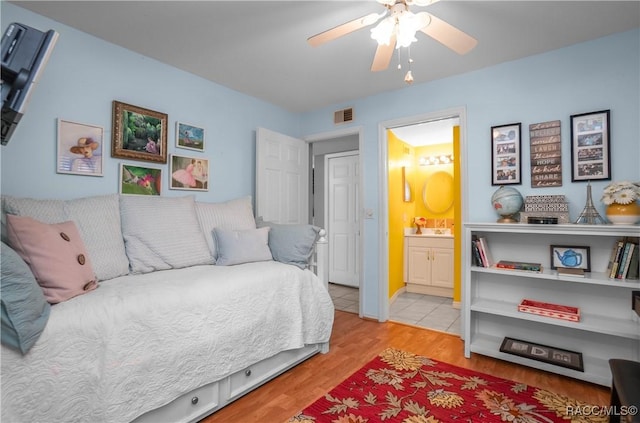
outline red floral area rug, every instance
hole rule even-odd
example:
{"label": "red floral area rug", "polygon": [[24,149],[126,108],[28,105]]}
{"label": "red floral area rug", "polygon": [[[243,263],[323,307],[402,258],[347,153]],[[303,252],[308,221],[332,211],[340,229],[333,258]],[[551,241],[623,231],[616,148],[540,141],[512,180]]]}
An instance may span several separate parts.
{"label": "red floral area rug", "polygon": [[324,396],[290,419],[289,422],[306,423],[369,423],[382,422],[405,423],[432,423],[447,422],[472,423],[508,422],[515,423],[584,422],[607,422],[608,418],[592,411],[598,408],[542,389],[462,368],[392,348],[384,351],[377,357]]}

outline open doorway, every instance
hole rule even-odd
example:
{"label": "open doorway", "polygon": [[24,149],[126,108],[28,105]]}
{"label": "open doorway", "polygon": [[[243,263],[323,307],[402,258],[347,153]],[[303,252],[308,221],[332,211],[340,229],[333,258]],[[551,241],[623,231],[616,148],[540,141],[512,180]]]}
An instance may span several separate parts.
{"label": "open doorway", "polygon": [[[463,171],[465,160],[463,153],[465,151],[464,147],[466,120],[465,109],[461,107],[422,115],[383,122],[379,124],[380,166],[380,200],[379,207],[380,211],[379,286],[379,297],[380,321],[389,320],[390,303],[389,274],[390,269],[389,264],[389,182],[388,131],[399,127],[420,124],[426,122],[454,118],[459,120],[459,140],[453,155],[457,170],[454,205],[455,216],[452,228],[452,232],[454,240],[454,264],[453,268],[454,274],[454,297],[460,303],[461,281],[460,259],[461,231],[461,223],[466,215],[465,209],[463,209],[461,199],[465,194],[464,181],[465,176]],[[463,322],[459,322],[461,327]]]}
{"label": "open doorway", "polygon": [[321,134],[305,138],[309,144],[311,169],[310,221],[315,225],[326,229],[329,242],[329,292],[334,302],[334,306],[338,310],[360,314],[360,306],[363,293],[360,274],[361,260],[360,254],[362,250],[360,205],[361,201],[361,194],[359,189],[361,185],[360,164],[361,159],[359,154],[361,133],[360,128],[349,128],[336,132]]}
{"label": "open doorway", "polygon": [[[454,197],[454,187],[456,176],[454,161],[454,145],[457,141],[459,122],[457,116],[391,128],[387,135],[389,172],[387,176],[389,187],[388,203],[389,247],[389,320],[414,326],[456,334],[461,334],[459,302],[454,304],[454,244],[453,229],[455,220]],[[416,225],[417,221],[421,222],[420,231]]]}

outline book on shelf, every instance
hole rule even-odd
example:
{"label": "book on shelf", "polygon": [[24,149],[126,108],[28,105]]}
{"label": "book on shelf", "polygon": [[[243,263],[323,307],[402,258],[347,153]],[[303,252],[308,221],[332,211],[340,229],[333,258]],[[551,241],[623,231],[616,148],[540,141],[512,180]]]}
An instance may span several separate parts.
{"label": "book on shelf", "polygon": [[606,274],[608,277],[611,273],[616,256],[618,246],[618,242],[616,241],[613,245],[607,267],[606,272]]}
{"label": "book on shelf", "polygon": [[626,242],[626,236],[625,238],[616,242],[615,249],[616,250],[609,274],[609,278],[615,278],[619,266],[621,255],[624,249],[624,245]]}
{"label": "book on shelf", "polygon": [[536,272],[540,272],[544,269],[540,263],[534,263],[514,261],[504,260],[499,260],[495,265],[496,268],[511,270],[519,270]]}
{"label": "book on shelf", "polygon": [[480,243],[480,238],[474,235],[472,239],[472,248],[474,248],[474,256],[478,266],[481,267],[489,267],[488,262],[485,251],[481,242]]}
{"label": "book on shelf", "polygon": [[[611,254],[607,268],[607,277],[614,279],[638,279],[638,270],[637,257],[634,260],[634,255],[638,256],[638,238],[634,237],[625,237],[617,241],[616,241],[612,249]],[[637,262],[634,265],[633,261]]]}
{"label": "book on shelf", "polygon": [[622,251],[620,254],[620,262],[618,265],[618,269],[616,272],[616,279],[622,279],[622,278],[624,274],[624,268],[627,264],[628,259],[632,257],[629,257],[629,250],[630,250],[633,243],[629,242],[625,242],[623,248],[622,246]]}
{"label": "book on shelf", "polygon": [[568,268],[558,267],[557,270],[558,275],[568,276],[579,277],[585,277],[585,273],[583,269],[577,268]]}
{"label": "book on shelf", "polygon": [[487,262],[487,260],[483,249],[481,244],[479,240],[476,240],[475,242],[479,252],[480,256],[481,263],[482,267],[488,267]]}
{"label": "book on shelf", "polygon": [[480,267],[484,267],[478,245],[477,244],[477,239],[472,239],[471,247],[472,249],[472,264],[475,266]]}
{"label": "book on shelf", "polygon": [[626,275],[626,279],[636,280],[639,279],[639,270],[640,248],[638,244],[636,244],[631,256],[629,268]]}
{"label": "book on shelf", "polygon": [[627,242],[625,245],[624,250],[616,276],[617,279],[621,279],[625,277],[628,269],[630,257],[635,246],[632,242]]}
{"label": "book on shelf", "polygon": [[494,263],[492,255],[490,251],[487,239],[484,237],[479,237],[478,240],[481,253],[483,257],[483,262],[485,266],[483,267],[491,267]]}

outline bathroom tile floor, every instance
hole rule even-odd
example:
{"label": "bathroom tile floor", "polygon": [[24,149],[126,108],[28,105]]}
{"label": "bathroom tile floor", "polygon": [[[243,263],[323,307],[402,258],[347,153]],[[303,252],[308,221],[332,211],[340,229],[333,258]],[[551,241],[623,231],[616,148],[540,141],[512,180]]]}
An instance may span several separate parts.
{"label": "bathroom tile floor", "polygon": [[[461,331],[460,310],[452,307],[452,299],[443,297],[404,292],[396,297],[395,301],[389,307],[389,320],[460,335]],[[337,310],[358,313],[358,307],[359,293],[357,288],[350,287],[329,283],[329,292]]]}

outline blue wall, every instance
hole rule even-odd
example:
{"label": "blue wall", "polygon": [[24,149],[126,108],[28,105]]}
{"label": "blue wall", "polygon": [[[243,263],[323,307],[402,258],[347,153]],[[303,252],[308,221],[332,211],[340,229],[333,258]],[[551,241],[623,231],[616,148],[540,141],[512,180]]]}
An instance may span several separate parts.
{"label": "blue wall", "polygon": [[[586,199],[586,182],[571,183],[570,115],[610,109],[612,179],[640,181],[640,33],[638,29],[507,63],[458,76],[418,85],[318,110],[304,115],[303,124],[304,133],[313,134],[334,130],[328,123],[333,111],[346,107],[354,107],[355,125],[363,127],[364,143],[361,153],[363,157],[364,201],[363,207],[374,210],[374,219],[365,219],[364,268],[365,297],[362,306],[365,316],[378,316],[378,258],[380,217],[386,215],[379,210],[379,163],[378,126],[380,122],[460,107],[466,108],[467,126],[462,129],[466,135],[466,157],[468,161],[465,180],[468,188],[468,220],[476,222],[495,221],[496,216],[489,199],[497,187],[491,185],[490,170],[491,157],[490,126],[522,122],[522,185],[514,185],[524,196],[564,194],[569,202],[571,219],[576,219],[584,207]],[[552,120],[561,120],[562,142],[563,186],[555,188],[531,188],[528,125]],[[592,182],[594,203],[603,216],[605,212],[599,199],[607,181]]]}
{"label": "blue wall", "polygon": [[[356,125],[363,127],[363,207],[374,210],[374,219],[365,219],[364,268],[365,297],[362,305],[364,316],[378,317],[379,174],[378,126],[380,122],[465,106],[467,115],[466,146],[469,221],[495,221],[489,199],[496,188],[490,184],[490,126],[521,122],[523,131],[523,184],[515,187],[524,195],[565,194],[570,203],[571,218],[577,217],[585,202],[585,183],[571,183],[569,115],[611,109],[611,151],[613,180],[640,180],[640,30],[635,30],[457,76],[352,101],[301,115],[297,115],[108,43],[3,1],[2,6],[2,31],[14,20],[41,29],[55,28],[60,34],[60,39],[27,112],[10,143],[1,148],[1,193],[42,198],[68,198],[118,192],[118,160],[105,156],[104,178],[56,174],[56,119],[60,118],[103,126],[107,141],[111,136],[111,101],[116,100],[169,114],[169,153],[175,153],[175,120],[184,121],[206,128],[206,150],[201,156],[210,159],[211,188],[209,192],[196,194],[200,201],[218,201],[254,193],[255,129],[260,126],[294,136],[335,131],[330,122],[334,111],[344,107],[355,107]],[[563,187],[532,190],[529,177],[528,124],[560,119],[562,123]],[[599,198],[606,182],[593,182],[595,204],[603,214]],[[163,189],[163,195],[178,196],[189,192]]]}
{"label": "blue wall", "polygon": [[[168,152],[188,156],[199,156],[210,159],[210,188],[208,192],[196,192],[197,199],[203,201],[220,201],[244,195],[253,195],[255,180],[255,131],[258,126],[297,136],[300,132],[296,116],[285,110],[106,42],[6,2],[2,2],[2,32],[12,22],[19,22],[41,30],[55,29],[61,35],[23,118],[9,143],[2,147],[2,193],[40,198],[76,198],[82,196],[117,192],[119,163],[127,161],[110,158],[110,142],[104,142],[104,177],[90,177],[56,173],[57,118],[104,127],[106,141],[111,139],[112,100],[115,100],[168,114]],[[175,148],[175,124],[177,120],[205,128],[205,153]],[[162,196],[184,196],[193,192],[168,189],[168,176],[164,175]],[[148,162],[149,167],[162,167],[167,174],[167,166]],[[127,162],[139,165],[144,162]]]}

